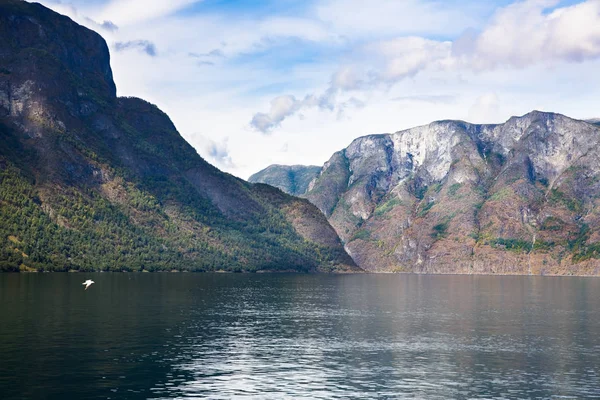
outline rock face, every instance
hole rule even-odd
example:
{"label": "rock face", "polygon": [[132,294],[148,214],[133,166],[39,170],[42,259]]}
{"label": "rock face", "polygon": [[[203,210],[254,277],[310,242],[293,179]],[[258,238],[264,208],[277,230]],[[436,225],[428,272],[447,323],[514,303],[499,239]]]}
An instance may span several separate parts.
{"label": "rock face", "polygon": [[162,270],[166,269],[250,271],[263,270],[330,271],[352,271],[359,270],[344,250],[336,233],[319,210],[306,200],[294,198],[266,185],[253,185],[222,172],[205,162],[179,134],[170,119],[155,106],[137,98],[117,98],[111,70],[107,45],[99,35],[40,5],[16,0],[4,0],[0,5],[0,180],[0,270],[36,269],[129,270]]}
{"label": "rock face", "polygon": [[306,192],[310,183],[321,171],[321,167],[315,166],[309,166],[295,165],[291,166],[277,165],[272,165],[249,177],[248,181],[252,183],[264,183],[276,187],[289,194],[298,196]]}
{"label": "rock face", "polygon": [[345,243],[346,248],[361,267],[371,271],[411,271],[421,273],[569,274],[600,275],[600,126],[555,114],[535,111],[521,117],[514,117],[501,125],[475,125],[459,121],[442,121],[392,134],[366,136],[356,139],[345,149],[334,154],[303,195],[322,210]]}

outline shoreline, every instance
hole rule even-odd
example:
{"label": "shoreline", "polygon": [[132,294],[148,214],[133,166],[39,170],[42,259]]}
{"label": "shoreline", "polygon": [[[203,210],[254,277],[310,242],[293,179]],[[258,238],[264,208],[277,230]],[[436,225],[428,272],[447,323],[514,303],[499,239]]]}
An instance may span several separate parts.
{"label": "shoreline", "polygon": [[428,273],[406,272],[383,272],[361,271],[320,272],[313,271],[309,272],[296,271],[292,270],[283,270],[279,271],[275,270],[243,271],[227,271],[223,270],[211,271],[198,271],[182,270],[160,271],[150,271],[146,270],[138,271],[87,271],[72,270],[68,271],[0,271],[0,274],[29,274],[68,273],[79,273],[83,274],[88,273],[128,274],[149,273],[155,274],[176,273],[211,274],[241,274],[245,275],[256,274],[260,275],[277,274],[312,275],[404,275],[427,276],[488,276],[507,277],[511,276],[518,277],[571,277],[594,278],[600,278],[600,275],[580,275],[576,274],[570,275],[546,274],[516,274],[494,273],[469,274],[465,273]]}

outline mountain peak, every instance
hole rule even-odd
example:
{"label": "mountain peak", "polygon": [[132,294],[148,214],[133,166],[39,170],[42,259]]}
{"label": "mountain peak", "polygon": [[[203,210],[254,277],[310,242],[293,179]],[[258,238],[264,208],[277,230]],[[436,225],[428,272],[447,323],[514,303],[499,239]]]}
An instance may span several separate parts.
{"label": "mountain peak", "polygon": [[337,234],[317,208],[305,200],[292,197],[265,185],[252,185],[219,170],[202,159],[191,145],[183,139],[168,116],[154,105],[138,98],[116,98],[108,48],[101,36],[42,6],[21,1],[0,1],[0,190],[0,270],[120,270],[274,271],[287,270],[311,272],[360,271],[345,251]]}
{"label": "mountain peak", "polygon": [[0,35],[3,39],[0,43],[0,54],[6,56],[26,52],[30,53],[27,64],[4,64],[3,67],[9,72],[22,75],[31,74],[33,69],[44,69],[44,62],[55,62],[74,75],[75,79],[80,79],[100,96],[106,99],[114,98],[117,94],[110,65],[110,57],[108,47],[104,39],[97,33],[76,23],[68,17],[57,13],[37,3],[30,3],[19,0],[5,0],[0,3]]}
{"label": "mountain peak", "polygon": [[373,271],[395,271],[439,273],[566,274],[600,274],[600,211],[596,206],[600,193],[600,165],[596,159],[600,149],[600,128],[590,123],[569,118],[561,114],[536,110],[521,116],[516,116],[501,124],[472,124],[462,121],[444,120],[390,134],[365,136],[355,139],[345,150],[334,153],[304,195],[324,212],[344,242],[347,250],[362,268]]}
{"label": "mountain peak", "polygon": [[541,111],[537,110],[533,110],[521,116],[514,116],[510,117],[508,121],[515,120],[526,120],[531,121],[538,120],[542,120],[546,121],[551,120],[557,117],[561,117],[566,118],[564,115],[552,112]]}

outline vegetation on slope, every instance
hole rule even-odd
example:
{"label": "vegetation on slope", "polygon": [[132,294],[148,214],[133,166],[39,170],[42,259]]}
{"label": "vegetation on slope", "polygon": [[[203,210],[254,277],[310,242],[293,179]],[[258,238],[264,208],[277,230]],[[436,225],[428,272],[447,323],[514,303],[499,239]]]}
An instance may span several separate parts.
{"label": "vegetation on slope", "polygon": [[140,99],[116,97],[109,64],[108,48],[100,36],[39,5],[10,0],[0,5],[0,49],[7,57],[0,58],[0,271],[128,270],[257,271],[263,270],[328,271],[358,270],[331,227],[315,206],[264,185],[252,185],[220,171],[204,161],[179,134],[168,117],[155,106]]}
{"label": "vegetation on slope", "polygon": [[389,135],[375,135],[358,138],[345,150],[334,154],[306,196],[326,214],[355,260],[363,268],[373,271],[410,271],[422,273],[475,273],[585,275],[600,275],[600,164],[596,161],[600,142],[600,130],[595,125],[556,114],[535,111],[498,125],[474,125],[459,121],[441,121]]}

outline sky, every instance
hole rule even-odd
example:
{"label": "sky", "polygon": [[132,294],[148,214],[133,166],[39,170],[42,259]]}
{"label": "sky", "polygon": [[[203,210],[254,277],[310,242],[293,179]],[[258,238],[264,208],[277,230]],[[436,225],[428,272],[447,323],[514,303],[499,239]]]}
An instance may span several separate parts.
{"label": "sky", "polygon": [[119,96],[136,96],[156,104],[169,115],[183,137],[196,148],[200,155],[217,167],[244,179],[271,164],[321,165],[358,136],[393,132],[442,119],[458,119],[476,123],[501,123],[513,116],[536,110],[558,112],[580,120],[600,116],[600,0],[575,1],[543,0],[368,0],[60,0],[43,0],[39,2],[100,33],[109,45],[114,78]]}

